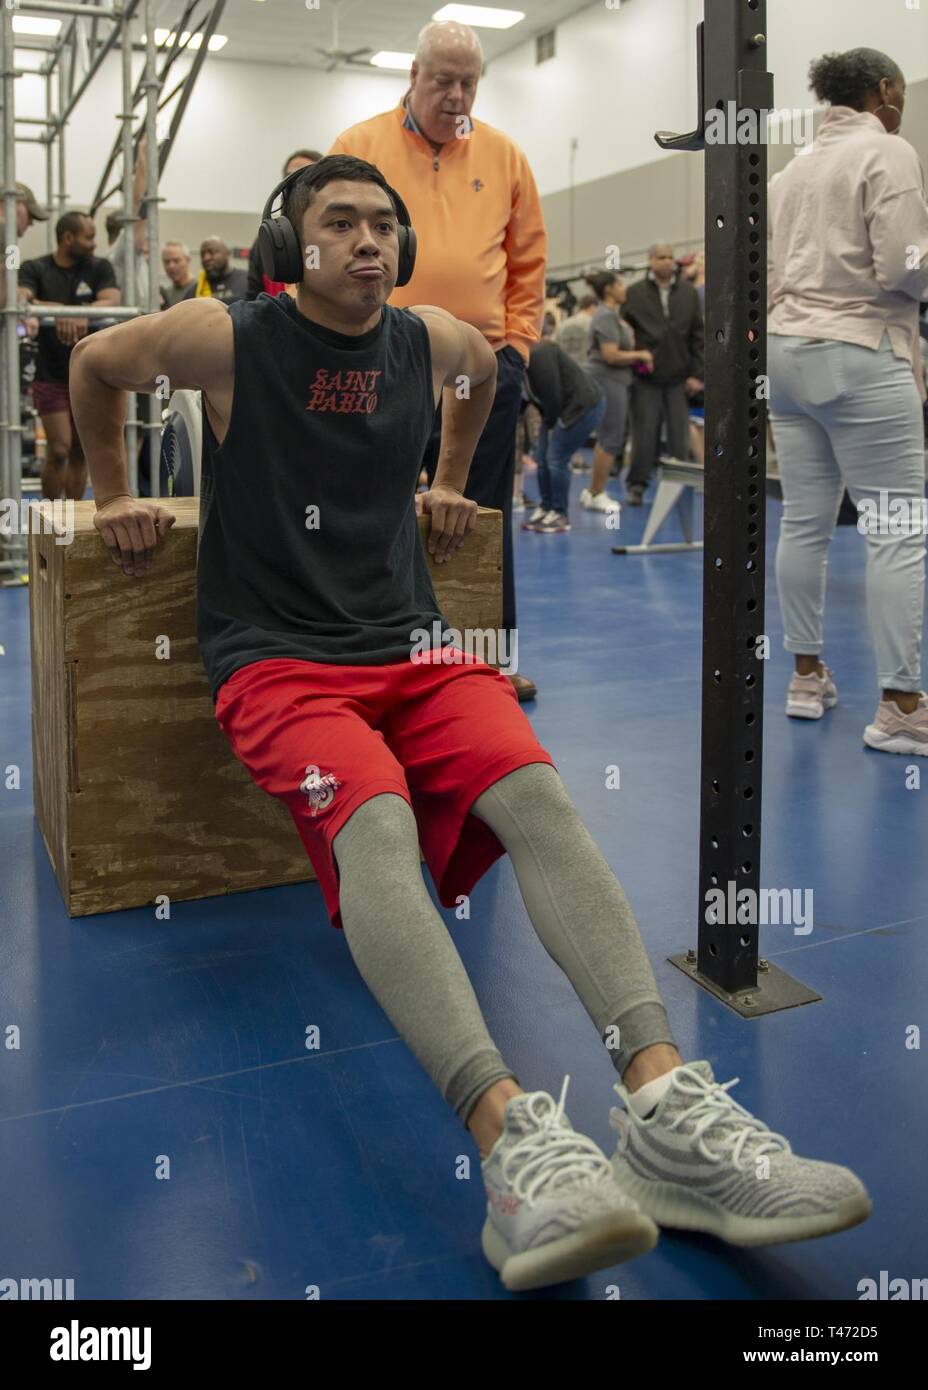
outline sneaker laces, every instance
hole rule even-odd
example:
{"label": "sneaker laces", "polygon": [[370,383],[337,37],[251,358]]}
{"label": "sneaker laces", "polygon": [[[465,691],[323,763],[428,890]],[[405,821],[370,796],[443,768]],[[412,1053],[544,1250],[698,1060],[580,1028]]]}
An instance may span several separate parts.
{"label": "sneaker laces", "polygon": [[[667,1127],[672,1130],[679,1128],[686,1119],[695,1120],[693,1136],[703,1157],[710,1162],[722,1162],[725,1149],[730,1150],[734,1166],[738,1168],[745,1149],[749,1147],[754,1158],[768,1152],[791,1151],[789,1141],[783,1136],[770,1131],[766,1124],[741,1106],[728,1093],[741,1079],[736,1077],[728,1083],[708,1082],[678,1069],[673,1079],[673,1086],[681,1092],[698,1097],[693,1104],[683,1109]],[[710,1151],[703,1137],[714,1128],[718,1151]]]}
{"label": "sneaker laces", "polygon": [[[522,1137],[506,1152],[501,1165],[502,1178],[532,1205],[544,1191],[583,1178],[592,1180],[613,1175],[609,1161],[592,1139],[573,1130],[564,1120],[564,1106],[570,1077],[566,1075],[557,1107],[545,1091],[528,1095],[524,1108],[538,1125],[537,1129]],[[521,1164],[518,1172],[513,1175],[512,1169]]]}

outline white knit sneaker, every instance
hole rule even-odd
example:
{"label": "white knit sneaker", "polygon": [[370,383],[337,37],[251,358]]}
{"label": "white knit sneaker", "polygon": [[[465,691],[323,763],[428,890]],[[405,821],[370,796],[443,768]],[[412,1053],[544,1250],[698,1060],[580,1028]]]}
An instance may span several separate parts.
{"label": "white knit sneaker", "polygon": [[558,1105],[550,1095],[542,1091],[512,1097],[505,1107],[503,1133],[481,1165],[488,1199],[487,1217],[482,1234],[482,1247],[488,1261],[499,1271],[504,1287],[513,1291],[532,1289],[574,1279],[650,1251],[659,1237],[655,1224],[618,1188],[608,1159],[591,1139],[574,1131],[563,1111],[569,1077],[565,1079]]}
{"label": "white knit sneaker", "polygon": [[786,713],[789,717],[809,719],[820,719],[826,710],[833,707],[837,702],[837,690],[832,678],[833,674],[829,668],[824,667],[825,675],[821,676],[814,672],[806,676],[800,676],[794,672],[787,693]]}
{"label": "white knit sneaker", "polygon": [[863,737],[866,744],[875,750],[912,756],[928,756],[928,699],[923,692],[916,710],[911,714],[905,714],[894,701],[881,700],[872,723],[866,727]]}
{"label": "white knit sneaker", "polygon": [[621,507],[620,503],[608,495],[605,490],[594,495],[589,488],[584,488],[580,495],[580,503],[585,509],[608,513],[620,511]]}
{"label": "white knit sneaker", "polygon": [[533,510],[525,522],[522,523],[521,529],[526,530],[534,530],[548,513],[548,509],[538,504]]}
{"label": "white knit sneaker", "polygon": [[868,1218],[872,1204],[864,1186],[848,1168],[795,1155],[785,1137],[774,1133],[727,1094],[738,1080],[717,1084],[707,1060],[675,1067],[670,1086],[649,1116],[641,1120],[628,1102],[628,1091],[621,1083],[614,1086],[627,1108],[611,1110],[609,1119],[621,1137],[611,1164],[619,1184],[659,1225],[704,1232],[739,1246],[758,1246],[818,1237],[849,1229]]}

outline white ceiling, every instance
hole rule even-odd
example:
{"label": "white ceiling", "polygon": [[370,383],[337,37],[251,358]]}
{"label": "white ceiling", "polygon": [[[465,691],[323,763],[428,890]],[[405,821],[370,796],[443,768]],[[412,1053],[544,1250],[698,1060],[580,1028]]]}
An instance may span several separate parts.
{"label": "white ceiling", "polygon": [[[248,61],[325,69],[328,60],[315,50],[333,47],[333,11],[338,15],[338,48],[350,51],[367,46],[374,52],[381,50],[413,52],[418,33],[443,4],[445,0],[338,0],[318,0],[318,8],[309,8],[304,0],[227,0],[216,31],[229,37],[223,50],[209,54],[209,62]],[[500,7],[523,11],[525,18],[507,30],[480,28],[478,32],[487,62],[589,5],[591,0],[500,0]],[[158,0],[154,8],[159,28],[177,25],[184,9],[182,0]],[[193,12],[199,20],[207,11],[202,4]],[[353,71],[362,70],[352,63]]]}

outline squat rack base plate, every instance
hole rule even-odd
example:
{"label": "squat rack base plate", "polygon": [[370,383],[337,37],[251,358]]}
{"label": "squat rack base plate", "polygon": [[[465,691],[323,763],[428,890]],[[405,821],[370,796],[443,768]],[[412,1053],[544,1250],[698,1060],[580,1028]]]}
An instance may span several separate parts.
{"label": "squat rack base plate", "polygon": [[758,971],[757,987],[741,990],[735,995],[721,989],[698,971],[696,963],[685,954],[670,956],[669,961],[697,984],[742,1017],[751,1018],[822,1000],[822,996],[769,962],[766,969]]}

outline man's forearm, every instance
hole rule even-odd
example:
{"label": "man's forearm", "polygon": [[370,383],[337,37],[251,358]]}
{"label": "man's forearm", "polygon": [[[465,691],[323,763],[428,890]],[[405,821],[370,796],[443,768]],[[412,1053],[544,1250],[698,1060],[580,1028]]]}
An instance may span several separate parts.
{"label": "man's forearm", "polygon": [[124,429],[127,413],[128,396],[125,391],[109,386],[93,371],[92,340],[85,340],[86,346],[79,343],[71,354],[69,377],[70,400],[82,447],[88,463],[95,501],[98,507],[115,496],[130,495],[124,440]]}
{"label": "man's forearm", "polygon": [[452,487],[463,494],[473,456],[491,410],[496,391],[497,380],[494,372],[484,382],[472,388],[469,398],[459,400],[453,387],[445,387],[442,399],[442,426],[440,448],[433,486],[442,485]]}

